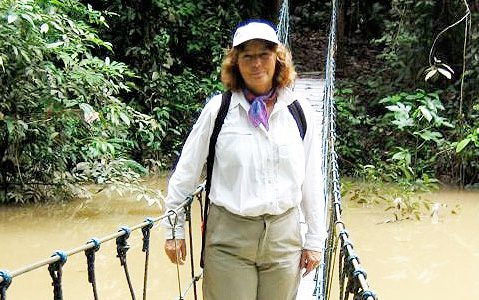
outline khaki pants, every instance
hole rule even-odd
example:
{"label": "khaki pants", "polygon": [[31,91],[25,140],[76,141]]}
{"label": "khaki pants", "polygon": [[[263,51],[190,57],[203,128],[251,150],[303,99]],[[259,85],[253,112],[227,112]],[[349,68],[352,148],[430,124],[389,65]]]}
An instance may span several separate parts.
{"label": "khaki pants", "polygon": [[244,217],[233,214],[222,207],[211,205],[209,213],[204,257],[205,261],[203,289],[204,300],[292,300],[296,298],[300,277],[300,260],[302,246],[299,219],[299,209],[293,208],[281,215],[267,215],[256,217]]}

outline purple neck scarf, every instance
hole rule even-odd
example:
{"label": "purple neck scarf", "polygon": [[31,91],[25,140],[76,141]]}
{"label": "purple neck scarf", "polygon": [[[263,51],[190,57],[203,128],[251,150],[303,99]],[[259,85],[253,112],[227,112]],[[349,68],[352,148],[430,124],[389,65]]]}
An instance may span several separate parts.
{"label": "purple neck scarf", "polygon": [[267,131],[269,130],[268,117],[268,113],[266,107],[266,102],[270,101],[274,101],[277,97],[277,93],[275,88],[271,89],[267,94],[257,96],[250,91],[245,88],[243,91],[245,97],[251,105],[248,114],[249,119],[251,123],[254,127],[258,127],[262,123]]}

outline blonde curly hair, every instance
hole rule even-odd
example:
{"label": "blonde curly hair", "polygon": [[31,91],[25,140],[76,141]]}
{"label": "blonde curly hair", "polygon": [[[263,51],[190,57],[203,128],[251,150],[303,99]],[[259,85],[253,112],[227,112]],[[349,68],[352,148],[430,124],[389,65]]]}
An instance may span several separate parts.
{"label": "blonde curly hair", "polygon": [[[273,79],[273,87],[282,88],[293,85],[296,76],[296,72],[292,60],[291,52],[282,44],[276,44],[266,41],[267,48],[275,53],[277,57],[275,72]],[[225,90],[238,91],[244,88],[245,84],[238,67],[238,55],[244,50],[246,43],[244,43],[235,47],[228,49],[222,64],[221,71],[221,80]]]}

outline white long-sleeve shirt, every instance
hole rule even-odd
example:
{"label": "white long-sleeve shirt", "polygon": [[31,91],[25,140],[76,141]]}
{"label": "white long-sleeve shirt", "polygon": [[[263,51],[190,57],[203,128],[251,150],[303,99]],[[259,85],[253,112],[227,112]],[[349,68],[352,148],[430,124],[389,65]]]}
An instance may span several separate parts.
{"label": "white long-sleeve shirt", "polygon": [[[291,89],[287,88],[278,90],[278,98],[269,118],[269,132],[261,125],[255,128],[250,123],[247,116],[250,105],[241,92],[233,92],[230,106],[216,144],[216,151],[211,182],[210,199],[213,204],[223,207],[235,214],[243,216],[257,216],[265,214],[279,215],[293,207],[300,205],[308,228],[305,237],[304,249],[321,251],[326,237],[323,180],[321,170],[322,156],[319,133],[316,128],[312,108],[307,100],[298,99],[305,115],[307,128],[304,140],[300,136],[297,124],[287,106],[296,99]],[[218,94],[206,104],[187,139],[175,170],[169,181],[166,205],[167,210],[177,207],[195,190],[208,154],[209,141],[221,102],[222,96]],[[176,238],[184,238],[184,216],[179,216]],[[171,228],[165,220],[162,225],[166,228],[166,238],[172,238]]]}

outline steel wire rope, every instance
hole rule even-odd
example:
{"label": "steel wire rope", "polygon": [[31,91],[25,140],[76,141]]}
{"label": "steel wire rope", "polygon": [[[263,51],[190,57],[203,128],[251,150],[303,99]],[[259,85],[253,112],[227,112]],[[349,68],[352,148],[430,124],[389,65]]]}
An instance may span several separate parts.
{"label": "steel wire rope", "polygon": [[277,34],[280,41],[280,42],[288,48],[290,48],[289,41],[289,4],[288,0],[283,0],[280,10],[279,15],[279,20],[277,28]]}
{"label": "steel wire rope", "polygon": [[330,201],[333,197],[330,192],[334,188],[334,184],[330,179],[332,166],[331,157],[330,145],[334,142],[331,133],[333,129],[332,111],[334,90],[335,70],[336,37],[337,19],[337,14],[338,0],[333,0],[331,14],[325,70],[325,82],[323,94],[323,106],[322,111],[323,115],[322,142],[323,157],[322,172],[324,180],[324,189],[325,215],[330,214],[328,230],[328,236],[325,242],[325,250],[323,254],[323,264],[321,265],[323,276],[322,281],[318,281],[319,287],[318,299],[325,300],[325,294],[329,294],[330,289],[331,263],[331,258],[333,254],[334,241],[333,237],[336,229],[330,225],[334,223],[335,218],[334,214],[330,211]]}
{"label": "steel wire rope", "polygon": [[170,224],[172,233],[172,240],[173,238],[175,244],[176,266],[177,277],[179,300],[183,300],[181,284],[181,281],[179,267],[179,261],[178,244],[176,236],[176,228],[178,221],[178,215],[176,212],[172,212],[174,213],[168,217],[168,220]]}
{"label": "steel wire rope", "polygon": [[[335,55],[337,48],[336,34],[337,24],[337,10],[339,6],[339,0],[332,0],[332,5],[330,26],[328,40],[328,47],[325,70],[325,81],[323,101],[323,129],[322,133],[323,151],[323,168],[325,192],[324,199],[326,204],[325,209],[329,210],[329,200],[332,199],[332,208],[330,212],[330,218],[328,233],[328,237],[325,243],[324,260],[324,264],[319,267],[324,267],[322,282],[318,279],[319,288],[318,299],[325,299],[325,293],[330,296],[332,269],[334,267],[331,263],[334,250],[334,239],[336,227],[339,227],[341,233],[338,238],[346,245],[342,250],[345,258],[348,258],[348,267],[352,268],[354,274],[349,274],[348,279],[352,280],[357,288],[355,295],[361,290],[361,295],[365,296],[364,299],[376,299],[375,294],[370,291],[365,277],[365,273],[360,266],[357,256],[353,254],[352,245],[348,245],[344,239],[345,226],[341,219],[341,198],[339,168],[335,149],[336,135],[336,111],[334,97],[335,75]],[[346,266],[340,266],[340,274],[344,273],[341,268]]]}
{"label": "steel wire rope", "polygon": [[[200,279],[195,276],[194,256],[193,245],[193,236],[191,210],[191,205],[193,201],[193,197],[190,197],[190,205],[186,206],[185,209],[185,221],[188,222],[189,247],[190,257],[190,264],[192,283],[193,287],[194,299],[196,300],[198,299],[196,281]],[[189,288],[185,292],[186,294],[189,289]]]}

